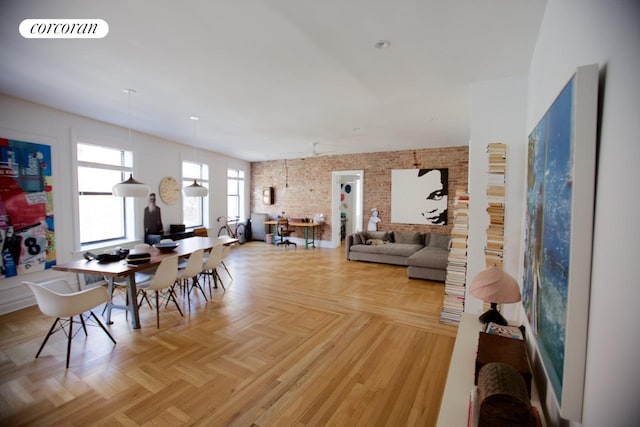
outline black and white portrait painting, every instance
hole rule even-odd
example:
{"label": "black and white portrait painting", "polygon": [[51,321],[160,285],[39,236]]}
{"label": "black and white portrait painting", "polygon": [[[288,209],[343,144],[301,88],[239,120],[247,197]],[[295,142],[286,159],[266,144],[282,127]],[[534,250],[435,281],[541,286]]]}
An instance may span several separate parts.
{"label": "black and white portrait painting", "polygon": [[392,170],[392,185],[391,222],[396,223],[438,225],[446,225],[448,212],[448,168],[443,168],[423,169],[406,169]]}

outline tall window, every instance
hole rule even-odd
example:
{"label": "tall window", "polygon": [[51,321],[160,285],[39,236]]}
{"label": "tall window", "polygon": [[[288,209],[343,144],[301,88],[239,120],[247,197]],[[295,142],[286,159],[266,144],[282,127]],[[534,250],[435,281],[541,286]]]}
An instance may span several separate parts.
{"label": "tall window", "polygon": [[227,182],[227,215],[232,219],[239,218],[240,221],[244,220],[243,211],[244,213],[244,171],[240,170],[228,169]]}
{"label": "tall window", "polygon": [[112,196],[112,186],[126,179],[132,171],[132,152],[123,150],[81,143],[77,143],[79,219],[80,243],[84,245],[121,239],[126,238],[127,224],[126,208],[124,198]]}
{"label": "tall window", "polygon": [[[208,216],[207,207],[207,203],[208,197],[183,197],[183,221],[186,227],[197,227],[206,226],[204,219]],[[194,179],[202,186],[209,188],[208,175],[209,177],[208,165],[189,162],[182,162],[183,178],[183,188],[193,183]]]}

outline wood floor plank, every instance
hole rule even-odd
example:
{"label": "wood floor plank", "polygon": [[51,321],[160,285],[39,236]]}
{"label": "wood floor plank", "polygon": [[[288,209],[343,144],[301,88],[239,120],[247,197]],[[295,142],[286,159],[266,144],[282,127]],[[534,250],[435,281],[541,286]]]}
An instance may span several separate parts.
{"label": "wood floor plank", "polygon": [[234,280],[221,271],[226,289],[212,289],[213,297],[206,302],[201,294],[191,294],[191,311],[180,295],[184,318],[170,305],[160,311],[160,329],[156,329],[155,312],[144,304],[140,312],[142,328],[135,331],[122,312],[113,311],[114,324],[107,326],[118,342],[115,346],[101,331],[90,327],[88,338],[81,333],[74,337],[70,369],[65,369],[66,338],[62,333],[52,337],[38,360],[34,356],[52,321],[34,307],[0,316],[0,425],[147,426],[197,425],[202,426],[432,426],[436,422],[457,328],[438,322],[443,296],[443,283],[408,279],[405,267],[345,261],[343,248],[329,249],[277,248],[258,241],[235,247],[226,261]]}

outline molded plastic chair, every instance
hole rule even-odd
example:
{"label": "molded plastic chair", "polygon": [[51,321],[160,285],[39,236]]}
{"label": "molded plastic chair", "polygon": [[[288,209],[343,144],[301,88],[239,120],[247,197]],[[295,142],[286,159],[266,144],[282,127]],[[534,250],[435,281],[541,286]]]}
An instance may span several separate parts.
{"label": "molded plastic chair", "polygon": [[[198,280],[199,273],[202,271],[204,255],[204,249],[199,249],[193,252],[192,252],[183,268],[178,270],[178,281],[182,282],[188,301],[189,312],[190,310],[190,292],[195,288],[200,289],[206,301],[206,295]],[[191,279],[191,285],[190,287],[187,280]]]}
{"label": "molded plastic chair", "polygon": [[23,285],[27,287],[34,293],[38,306],[43,313],[56,319],[51,327],[35,357],[38,358],[49,338],[52,334],[60,330],[64,330],[65,323],[69,324],[66,362],[66,369],[69,365],[73,330],[74,316],[79,316],[85,335],[87,334],[86,325],[82,314],[88,311],[90,315],[116,345],[116,341],[91,309],[110,300],[108,293],[103,287],[95,287],[75,292],[65,279],[56,279],[50,281],[39,283],[24,281]]}
{"label": "molded plastic chair", "polygon": [[[163,259],[157,269],[154,275],[149,279],[140,283],[136,283],[138,290],[145,296],[142,298],[147,298],[147,292],[151,291],[155,292],[156,317],[157,323],[157,328],[159,328],[159,291],[167,288],[167,301],[172,300],[176,306],[181,316],[184,316],[177,302],[173,288],[178,276],[178,255],[169,257]],[[139,305],[144,301],[141,298]]]}
{"label": "molded plastic chair", "polygon": [[229,245],[224,245],[223,248],[222,258],[221,265],[224,269],[232,281],[234,279],[233,278],[230,273],[225,263],[224,264],[224,259],[228,257],[230,255],[231,251],[231,246]]}
{"label": "molded plastic chair", "polygon": [[[108,284],[108,289],[111,301],[112,300],[116,289],[123,290],[125,295],[125,305],[129,305],[128,298],[128,293],[125,291],[128,286],[128,279],[122,279],[118,280],[108,277],[104,277]],[[135,279],[136,283],[146,282],[152,278],[156,268],[152,266],[152,268],[141,271],[135,273]],[[145,242],[140,244],[136,244],[133,249],[133,253],[140,253],[149,252],[153,247]],[[151,309],[152,307],[150,301],[146,299]],[[125,314],[125,318],[128,318],[128,309]],[[102,313],[104,315],[106,308],[106,306]]]}
{"label": "molded plastic chair", "polygon": [[209,283],[210,297],[212,297],[212,293],[211,278],[213,278],[214,286],[212,287],[217,288],[218,282],[222,286],[223,290],[226,290],[222,281],[217,271],[218,265],[219,267],[222,261],[222,257],[224,246],[218,242],[211,250],[207,258],[204,260],[202,270],[200,274],[202,276],[204,276],[205,280],[209,276]]}

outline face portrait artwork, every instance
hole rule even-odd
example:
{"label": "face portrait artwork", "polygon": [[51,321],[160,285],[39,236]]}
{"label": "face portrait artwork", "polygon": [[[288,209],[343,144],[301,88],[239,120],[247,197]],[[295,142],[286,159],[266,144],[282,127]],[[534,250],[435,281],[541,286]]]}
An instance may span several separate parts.
{"label": "face portrait artwork", "polygon": [[418,177],[422,177],[426,194],[424,202],[424,208],[421,213],[427,223],[433,225],[447,225],[447,211],[448,196],[447,191],[448,173],[448,169],[420,169],[418,173]]}
{"label": "face portrait artwork", "polygon": [[446,225],[448,221],[448,168],[424,168],[422,169],[410,169],[392,170],[392,191],[391,222],[396,223],[413,224]]}

